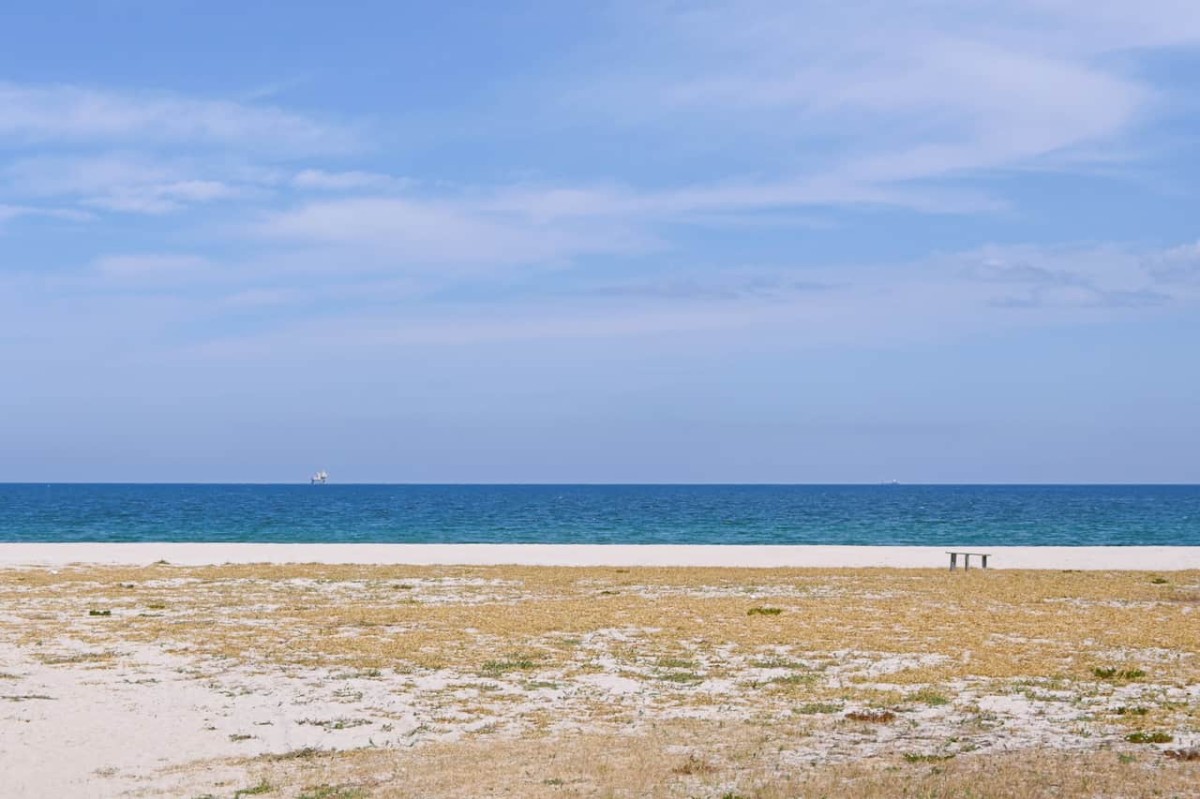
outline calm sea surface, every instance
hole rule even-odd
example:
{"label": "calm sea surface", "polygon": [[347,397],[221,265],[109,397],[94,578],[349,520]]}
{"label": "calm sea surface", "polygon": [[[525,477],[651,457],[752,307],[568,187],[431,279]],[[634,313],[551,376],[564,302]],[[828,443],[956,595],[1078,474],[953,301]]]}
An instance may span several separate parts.
{"label": "calm sea surface", "polygon": [[893,545],[1200,545],[1200,486],[706,486],[164,485],[0,484],[0,541],[452,542],[803,544]]}

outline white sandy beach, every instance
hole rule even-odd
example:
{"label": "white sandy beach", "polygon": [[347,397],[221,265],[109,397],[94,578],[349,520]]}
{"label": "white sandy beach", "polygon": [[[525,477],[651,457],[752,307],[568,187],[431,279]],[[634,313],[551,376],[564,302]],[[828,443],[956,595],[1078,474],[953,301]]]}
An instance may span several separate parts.
{"label": "white sandy beach", "polygon": [[[280,544],[258,543],[1,543],[0,566],[90,564],[143,565],[162,560],[178,565],[205,565],[231,563],[298,563],[408,565],[482,565],[667,567],[766,567],[827,568],[850,567],[943,568],[948,565],[947,547],[891,546],[591,545],[526,544]],[[1200,547],[967,547],[957,549],[990,554],[989,568],[1006,569],[1144,570],[1157,571],[1200,569]]]}

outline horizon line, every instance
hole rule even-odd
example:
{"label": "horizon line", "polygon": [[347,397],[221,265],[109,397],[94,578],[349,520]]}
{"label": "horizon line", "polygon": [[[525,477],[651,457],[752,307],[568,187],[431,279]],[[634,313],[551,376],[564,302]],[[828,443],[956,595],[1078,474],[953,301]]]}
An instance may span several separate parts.
{"label": "horizon line", "polygon": [[[324,483],[324,487],[352,486],[373,487],[877,487],[881,486],[892,487],[1200,487],[1200,482],[1171,481],[1125,482],[1064,482],[1052,481],[1018,482],[989,481],[983,482],[951,482],[945,481],[909,482],[887,481],[791,482],[712,481],[690,482],[656,481],[636,482],[595,481],[579,482],[548,482],[539,481],[517,482],[451,482],[429,481],[388,482],[355,481]],[[215,481],[95,481],[73,480],[27,481],[0,481],[0,486],[276,486],[311,486],[308,480],[223,482]]]}

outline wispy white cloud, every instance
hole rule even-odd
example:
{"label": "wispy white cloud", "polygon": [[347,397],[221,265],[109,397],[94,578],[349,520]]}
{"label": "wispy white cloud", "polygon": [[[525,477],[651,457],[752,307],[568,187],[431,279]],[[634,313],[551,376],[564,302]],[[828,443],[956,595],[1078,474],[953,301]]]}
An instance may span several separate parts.
{"label": "wispy white cloud", "polygon": [[185,143],[194,146],[232,146],[276,153],[322,153],[343,151],[357,144],[357,134],[344,125],[323,121],[269,106],[156,92],[121,91],[72,85],[32,85],[0,82],[0,138],[21,142],[54,143],[106,142],[113,144]]}
{"label": "wispy white cloud", "polygon": [[383,174],[363,171],[345,171],[337,172],[318,169],[306,169],[293,176],[290,184],[300,189],[339,192],[361,190],[377,190],[391,188],[399,188],[408,185],[408,181]]}
{"label": "wispy white cloud", "polygon": [[[20,159],[0,170],[0,190],[22,197],[47,198],[78,203],[89,208],[124,212],[158,214],[179,210],[191,205],[235,198],[250,191],[251,187],[228,182],[217,168],[187,160],[172,161],[121,153],[104,155],[48,156]],[[217,179],[205,176],[215,172],[221,176]]]}
{"label": "wispy white cloud", "polygon": [[95,272],[103,278],[114,281],[139,283],[184,279],[197,276],[211,270],[213,264],[207,259],[194,255],[166,253],[143,253],[103,256],[95,260],[92,265]]}
{"label": "wispy white cloud", "polygon": [[1166,284],[1186,283],[1195,282],[1200,284],[1200,241],[1171,248],[1156,256],[1152,256],[1147,259],[1147,269],[1156,279]]}
{"label": "wispy white cloud", "polygon": [[67,208],[42,207],[22,205],[13,205],[0,203],[0,225],[7,221],[23,217],[43,217],[80,222],[89,220],[91,216],[88,212]]}
{"label": "wispy white cloud", "polygon": [[270,214],[253,229],[258,235],[279,240],[329,243],[364,248],[417,269],[430,265],[500,266],[518,264],[545,264],[585,254],[641,252],[656,245],[652,239],[633,228],[599,222],[582,226],[568,223],[548,225],[527,214],[503,213],[471,200],[424,200],[394,197],[358,197],[309,203],[290,210]]}
{"label": "wispy white cloud", "polygon": [[[1084,170],[1096,159],[1111,169],[1118,160],[1142,154],[1124,142],[1164,101],[1157,90],[1115,57],[1133,49],[1200,43],[1200,5],[1172,0],[1144,4],[1111,0],[1092,5],[1055,0],[975,3],[961,7],[946,3],[796,3],[784,0],[713,1],[619,6],[647,32],[620,40],[621,59],[609,59],[590,82],[569,81],[562,88],[563,107],[615,120],[626,129],[653,130],[699,162],[725,163],[717,154],[735,149],[743,162],[759,163],[777,176],[770,180],[742,178],[737,195],[744,204],[873,202],[921,207],[920,197],[908,204],[911,194],[935,181],[1052,163],[1054,168]],[[728,196],[716,181],[699,192]],[[965,211],[988,207],[968,196]]]}
{"label": "wispy white cloud", "polygon": [[117,187],[106,194],[85,198],[84,203],[90,206],[107,210],[125,212],[155,214],[171,212],[190,205],[232,198],[240,194],[238,189],[222,182],[209,180],[183,180],[166,183]]}
{"label": "wispy white cloud", "polygon": [[[902,346],[911,341],[946,340],[983,333],[1113,321],[1200,307],[1200,284],[1164,278],[1152,267],[1177,250],[1150,251],[1110,246],[1041,247],[1029,245],[988,247],[907,262],[833,266],[741,267],[616,279],[593,274],[554,291],[535,284],[499,299],[465,302],[385,289],[386,278],[378,278],[379,292],[370,279],[313,289],[319,297],[337,297],[347,311],[315,320],[289,320],[248,335],[210,337],[194,344],[197,351],[214,358],[252,358],[303,353],[317,357],[351,349],[365,357],[410,345],[468,346],[503,341],[664,338],[676,336],[694,346],[712,336],[769,347],[775,342],[802,342],[806,346]],[[234,304],[293,302],[302,299],[292,288],[225,301]],[[386,292],[394,301],[383,304],[373,301]]]}

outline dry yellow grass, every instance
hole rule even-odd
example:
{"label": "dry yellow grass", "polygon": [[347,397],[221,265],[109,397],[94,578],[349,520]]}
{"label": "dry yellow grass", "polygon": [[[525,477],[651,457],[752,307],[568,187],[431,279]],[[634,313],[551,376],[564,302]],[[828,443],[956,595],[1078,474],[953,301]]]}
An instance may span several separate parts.
{"label": "dry yellow grass", "polygon": [[[148,567],[0,570],[0,637],[56,668],[107,668],[149,647],[183,655],[197,676],[228,669],[294,674],[317,680],[380,679],[408,693],[438,735],[460,735],[453,743],[413,738],[416,747],[240,762],[238,772],[282,797],[650,796],[779,798],[816,796],[1035,797],[1196,796],[1197,764],[1167,760],[1156,747],[1126,742],[1127,734],[1166,731],[1178,739],[1200,732],[1195,686],[1200,679],[1200,572],[1172,573],[1165,581],[1137,572],[1076,572],[550,568],[514,567],[227,566],[184,568],[164,564]],[[595,680],[626,681],[631,692],[614,696],[594,690]],[[412,675],[437,675],[442,688],[412,688]],[[989,752],[1010,745],[1025,751],[1002,755]]]}
{"label": "dry yellow grass", "polygon": [[820,797],[956,799],[1126,799],[1200,796],[1200,765],[1147,755],[1134,756],[1108,752],[1023,752],[965,756],[933,762],[912,762],[892,751],[870,761],[812,765],[788,756],[794,742],[785,730],[768,735],[759,729],[711,723],[661,725],[644,734],[627,736],[580,734],[533,740],[473,740],[404,751],[371,749],[345,753],[297,752],[290,756],[261,758],[244,764],[243,785],[264,786],[264,795],[311,799],[426,799],[433,797],[520,799],[683,799],[691,796],[718,799],[816,799]]}
{"label": "dry yellow grass", "polygon": [[[0,597],[9,633],[28,643],[64,634],[103,647],[118,641],[167,641],[200,653],[268,664],[337,664],[351,668],[474,667],[521,652],[545,667],[576,662],[572,641],[598,630],[634,631],[625,649],[614,644],[618,656],[635,663],[650,658],[701,660],[719,670],[722,648],[750,654],[781,647],[821,658],[849,650],[902,654],[937,653],[948,657],[942,665],[902,671],[890,681],[924,683],[965,677],[1014,678],[1033,676],[1086,679],[1095,667],[1141,668],[1157,681],[1200,682],[1200,663],[1191,655],[1200,640],[1200,574],[1179,572],[1166,584],[1156,584],[1144,573],[976,572],[861,570],[796,570],[338,567],[324,566],[235,566],[196,568],[157,566],[140,569],[94,568],[12,571],[0,574]],[[759,606],[779,609],[779,615],[747,615]],[[112,617],[88,617],[89,610],[112,611]]]}

